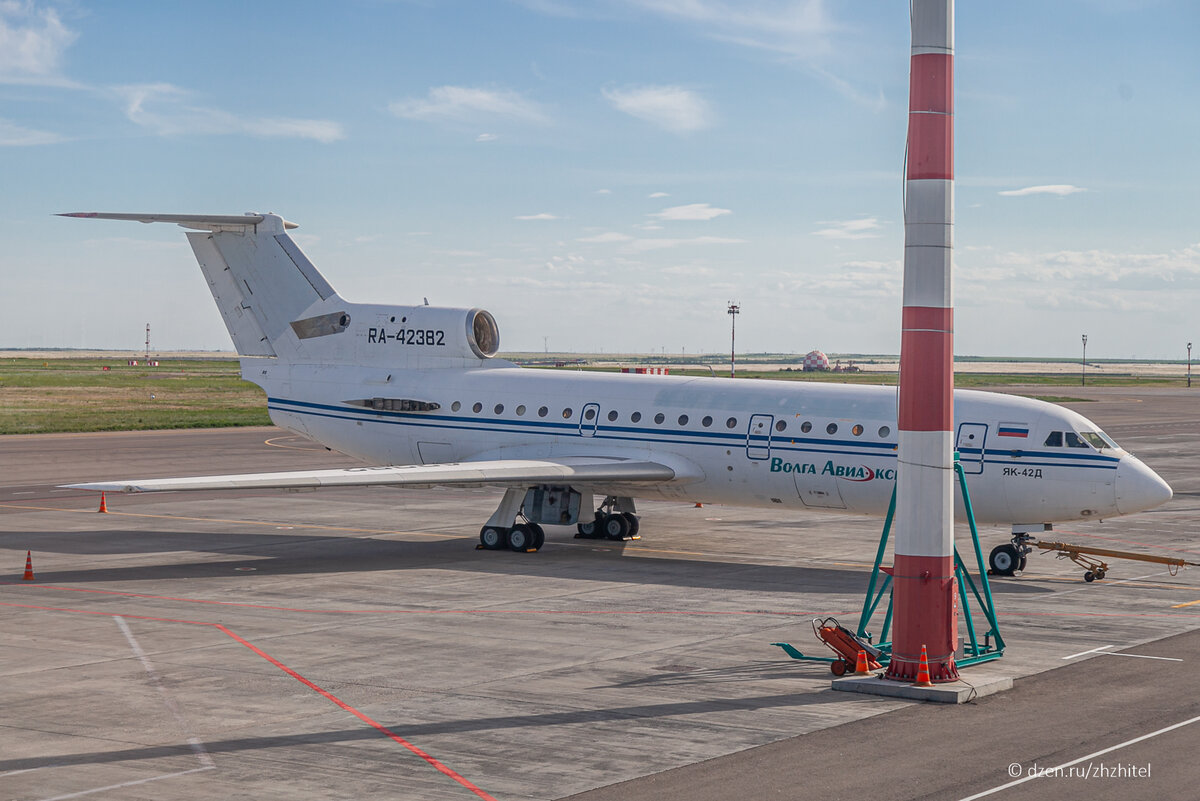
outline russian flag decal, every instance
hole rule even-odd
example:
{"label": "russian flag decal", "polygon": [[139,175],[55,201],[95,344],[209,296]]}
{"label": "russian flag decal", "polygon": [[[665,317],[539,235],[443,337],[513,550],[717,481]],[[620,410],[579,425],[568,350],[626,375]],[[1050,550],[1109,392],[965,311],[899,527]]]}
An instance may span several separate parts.
{"label": "russian flag decal", "polygon": [[1029,431],[1028,426],[1011,424],[1000,424],[998,428],[998,436],[1003,437],[1027,438]]}

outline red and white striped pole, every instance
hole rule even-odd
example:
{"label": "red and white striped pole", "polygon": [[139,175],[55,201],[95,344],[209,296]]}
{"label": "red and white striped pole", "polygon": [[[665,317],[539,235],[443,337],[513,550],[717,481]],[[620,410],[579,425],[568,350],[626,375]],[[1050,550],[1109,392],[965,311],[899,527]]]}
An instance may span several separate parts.
{"label": "red and white striped pole", "polygon": [[901,361],[899,391],[897,503],[895,532],[893,652],[885,678],[908,681],[916,679],[923,644],[927,647],[930,676],[934,682],[954,681],[959,675],[953,658],[957,643],[956,596],[953,555],[953,325],[952,286],[953,158],[953,0],[912,0],[911,7],[912,44],[905,210],[905,243]]}

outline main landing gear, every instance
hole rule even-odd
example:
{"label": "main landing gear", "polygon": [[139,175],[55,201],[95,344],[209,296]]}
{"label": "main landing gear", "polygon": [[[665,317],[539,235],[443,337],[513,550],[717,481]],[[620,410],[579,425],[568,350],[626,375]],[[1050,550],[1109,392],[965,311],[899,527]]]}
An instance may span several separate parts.
{"label": "main landing gear", "polygon": [[543,528],[536,523],[524,522],[516,522],[513,526],[509,527],[486,525],[481,529],[479,537],[481,549],[500,550],[506,548],[515,552],[535,552],[543,546],[545,541],[545,534]]}
{"label": "main landing gear", "polygon": [[478,549],[501,550],[506,549],[516,552],[535,552],[541,548],[545,541],[545,533],[540,525],[529,520],[522,511],[527,492],[525,488],[509,488],[506,492],[496,511],[480,531]]}
{"label": "main landing gear", "polygon": [[576,538],[597,539],[605,539],[618,541],[639,539],[640,520],[635,513],[633,498],[608,496],[596,511],[592,520],[578,522]]}

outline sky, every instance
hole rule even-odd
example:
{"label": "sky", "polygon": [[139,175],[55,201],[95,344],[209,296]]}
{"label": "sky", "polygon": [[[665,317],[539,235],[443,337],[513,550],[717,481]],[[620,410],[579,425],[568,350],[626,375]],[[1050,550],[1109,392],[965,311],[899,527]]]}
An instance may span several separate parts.
{"label": "sky", "polygon": [[[105,211],[231,214],[272,211],[300,224],[292,235],[339,293],[350,301],[488,308],[498,320],[504,351],[722,353],[729,349],[728,301],[738,302],[738,352],[898,353],[903,243],[902,201],[910,43],[907,2],[799,0],[377,0],[174,3],[0,0],[0,347],[142,348],[148,322],[154,349],[231,349],[231,343],[179,227],[62,219],[56,212]],[[959,2],[956,19],[955,351],[958,355],[1073,357],[1087,333],[1089,358],[1181,358],[1200,331],[1200,5],[1186,0]]]}

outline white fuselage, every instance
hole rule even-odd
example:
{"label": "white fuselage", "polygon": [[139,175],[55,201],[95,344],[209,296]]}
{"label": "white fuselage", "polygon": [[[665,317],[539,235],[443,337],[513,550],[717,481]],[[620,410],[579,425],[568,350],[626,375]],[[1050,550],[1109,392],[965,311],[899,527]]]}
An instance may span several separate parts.
{"label": "white fuselage", "polygon": [[[482,368],[388,369],[382,366],[290,364],[262,371],[258,360],[245,360],[243,373],[266,389],[273,421],[336,450],[377,465],[428,464],[492,459],[579,456],[643,458],[671,466],[682,480],[656,485],[581,487],[598,494],[876,515],[886,513],[896,477],[896,387],[841,384],[601,373],[517,368],[507,363]],[[1045,445],[1052,432],[1099,432],[1098,427],[1075,412],[1043,401],[961,389],[955,393],[955,432],[977,522],[989,524],[1020,524],[1111,517],[1162,503],[1161,479],[1120,447]],[[435,402],[439,409],[425,412],[383,411],[345,403],[379,395]]]}

